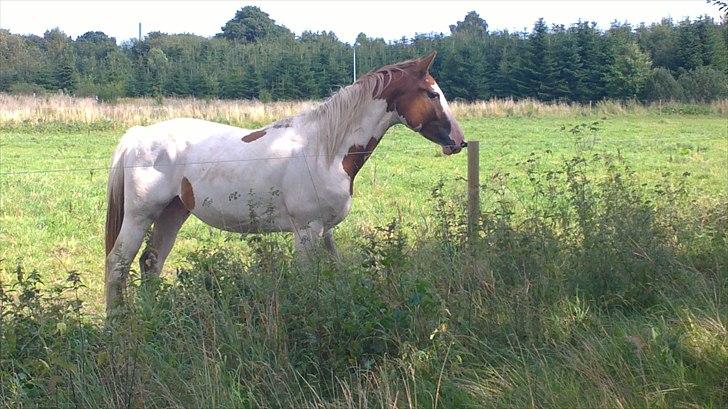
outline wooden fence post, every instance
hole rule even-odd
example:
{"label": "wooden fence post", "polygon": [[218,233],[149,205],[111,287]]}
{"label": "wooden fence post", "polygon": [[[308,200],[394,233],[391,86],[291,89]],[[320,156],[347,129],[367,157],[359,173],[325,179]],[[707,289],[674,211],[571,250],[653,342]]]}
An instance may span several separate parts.
{"label": "wooden fence post", "polygon": [[468,232],[470,238],[476,233],[480,217],[480,213],[479,190],[480,186],[479,175],[479,141],[468,141],[467,145],[468,175],[467,173],[468,187]]}

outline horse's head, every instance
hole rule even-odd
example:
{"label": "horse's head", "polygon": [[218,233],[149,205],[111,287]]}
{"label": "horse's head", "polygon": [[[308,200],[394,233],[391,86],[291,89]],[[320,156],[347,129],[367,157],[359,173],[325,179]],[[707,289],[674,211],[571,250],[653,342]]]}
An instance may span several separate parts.
{"label": "horse's head", "polygon": [[382,97],[386,98],[389,110],[395,110],[399,116],[400,122],[432,141],[442,146],[443,153],[447,155],[460,152],[462,147],[466,146],[461,128],[453,116],[443,93],[428,71],[436,55],[434,51],[427,56],[395,65],[389,71],[392,76],[390,82],[382,92]]}

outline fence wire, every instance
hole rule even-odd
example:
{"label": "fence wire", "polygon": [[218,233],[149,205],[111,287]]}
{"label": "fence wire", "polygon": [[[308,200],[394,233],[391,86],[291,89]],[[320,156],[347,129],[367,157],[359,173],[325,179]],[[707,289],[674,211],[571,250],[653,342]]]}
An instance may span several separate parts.
{"label": "fence wire", "polygon": [[[572,145],[588,145],[584,147],[577,146],[577,152],[588,152],[609,144],[621,143],[652,144],[656,145],[661,142],[673,142],[696,143],[721,140],[721,138],[704,137],[694,138],[673,137],[657,138],[625,139],[611,139],[593,136],[586,136],[579,140],[566,140]],[[330,154],[320,154],[304,155],[278,156],[238,159],[201,161],[170,164],[157,164],[124,166],[125,169],[133,168],[170,167],[224,163],[230,163],[303,158],[301,159],[324,157]],[[0,171],[0,176],[12,176],[54,173],[109,171],[113,166],[98,166],[96,167],[79,167],[56,169],[27,169],[4,172]],[[519,146],[528,145],[546,144],[553,142],[552,144],[559,144],[565,140],[513,140],[505,141],[501,139],[480,141],[486,148],[481,150],[480,157],[487,155],[487,147],[495,145],[508,145],[516,142]],[[412,148],[392,150],[380,148],[378,155],[391,155],[403,153],[430,151],[436,150],[440,147],[432,145]],[[55,156],[43,158],[45,160],[56,160],[83,159],[90,162],[110,161],[112,155],[102,158],[89,158],[85,156]],[[0,145],[0,168],[3,168],[2,150],[10,145]],[[373,154],[375,150],[357,152],[356,154]],[[728,145],[728,133],[723,139]],[[345,155],[349,152],[341,152],[337,155]],[[543,147],[548,150],[548,145]]]}

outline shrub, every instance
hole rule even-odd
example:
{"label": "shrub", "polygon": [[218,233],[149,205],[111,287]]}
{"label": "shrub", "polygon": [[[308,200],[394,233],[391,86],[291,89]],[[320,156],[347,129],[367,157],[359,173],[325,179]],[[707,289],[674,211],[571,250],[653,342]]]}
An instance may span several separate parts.
{"label": "shrub", "polygon": [[678,101],[684,99],[684,92],[681,85],[678,82],[672,75],[669,70],[661,67],[652,70],[645,84],[642,94],[642,100],[647,101]]}
{"label": "shrub", "polygon": [[708,102],[728,97],[728,77],[723,73],[711,67],[700,67],[691,71],[683,73],[679,78],[678,81],[684,91],[684,96],[687,101]]}
{"label": "shrub", "polygon": [[74,95],[78,97],[94,97],[103,102],[114,102],[123,96],[123,83],[102,83],[104,84],[93,83],[86,81],[82,81],[77,88]]}
{"label": "shrub", "polygon": [[[629,406],[726,406],[725,377],[728,361],[725,327],[728,259],[728,203],[721,197],[704,208],[687,200],[689,175],[667,176],[657,186],[643,186],[622,157],[603,154],[570,158],[557,164],[532,153],[511,175],[496,173],[485,179],[483,211],[475,236],[468,236],[462,193],[453,183],[439,183],[432,191],[433,224],[406,234],[399,221],[362,231],[354,247],[358,251],[337,261],[321,259],[306,267],[293,264],[289,240],[280,235],[244,236],[242,249],[204,248],[192,253],[174,281],[131,279],[125,313],[102,325],[84,311],[77,294],[82,285],[73,271],[60,286],[44,286],[38,273],[15,268],[13,283],[0,283],[0,407],[36,407],[523,407],[547,401],[558,407],[598,407],[606,402]],[[585,123],[569,131],[597,133],[599,123]],[[670,394],[654,395],[654,384],[670,390]]]}
{"label": "shrub", "polygon": [[10,94],[35,95],[45,95],[48,91],[40,85],[36,84],[29,83],[23,82],[18,83],[14,83],[10,85],[9,90]]}

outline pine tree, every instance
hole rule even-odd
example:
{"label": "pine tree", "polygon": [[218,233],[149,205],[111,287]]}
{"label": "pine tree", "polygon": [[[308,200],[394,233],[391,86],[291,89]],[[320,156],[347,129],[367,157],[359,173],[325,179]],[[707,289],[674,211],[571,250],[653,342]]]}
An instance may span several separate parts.
{"label": "pine tree", "polygon": [[[728,73],[728,24],[704,17],[675,24],[669,19],[633,30],[629,26],[616,24],[606,32],[598,31],[593,23],[580,22],[565,30],[561,25],[548,29],[542,19],[537,22],[530,33],[488,32],[487,23],[475,13],[468,13],[463,20],[453,25],[451,34],[426,33],[390,42],[360,34],[357,39],[358,74],[362,74],[383,65],[422,55],[433,49],[439,51],[432,70],[448,97],[472,100],[501,97],[594,101],[607,97],[626,98],[675,94],[661,89],[677,89],[664,71],[652,71],[649,63],[670,70],[692,100],[712,99],[722,85],[709,86],[710,81],[721,81]],[[73,41],[59,29],[48,30],[43,36],[14,34],[0,29],[0,91],[52,90],[63,89],[69,92],[102,94],[106,97],[164,95],[270,99],[323,98],[352,81],[351,47],[329,32],[305,32],[298,39],[257,8],[242,8],[217,37],[212,39],[189,34],[150,33],[143,41],[134,40],[119,44],[102,32],[87,32]]]}
{"label": "pine tree", "polygon": [[243,75],[243,71],[239,69],[236,69],[229,72],[222,77],[219,96],[222,98],[229,99],[241,98],[245,91],[242,79]]}
{"label": "pine tree", "polygon": [[660,20],[662,21],[658,24],[653,24],[648,27],[642,25],[636,30],[637,40],[640,47],[649,57],[655,66],[666,68],[670,70],[675,70],[679,67],[679,63],[677,55],[677,29],[670,18]]}
{"label": "pine tree", "polygon": [[557,63],[557,79],[554,83],[554,98],[562,100],[573,100],[583,86],[583,66],[579,56],[578,47],[575,36],[572,32],[566,31],[562,25],[555,30],[552,46],[554,59]]}
{"label": "pine tree", "polygon": [[152,96],[159,97],[163,95],[163,87],[167,73],[168,60],[164,52],[160,49],[155,47],[151,49],[148,55],[149,81],[150,83]]}
{"label": "pine tree", "polygon": [[249,65],[244,68],[243,73],[241,79],[241,85],[242,91],[240,97],[246,99],[250,99],[259,98],[260,90],[260,81],[254,65]]}
{"label": "pine tree", "polygon": [[31,80],[33,84],[36,84],[47,90],[57,90],[56,85],[56,81],[54,77],[53,69],[50,65],[46,63],[39,66],[37,70],[33,75]]}
{"label": "pine tree", "polygon": [[703,65],[711,66],[728,74],[728,45],[720,35],[719,27],[715,23],[710,17],[705,16],[700,18],[693,23],[699,39],[701,43],[703,61]]}
{"label": "pine tree", "polygon": [[283,100],[290,99],[290,89],[293,85],[289,70],[289,66],[286,63],[286,59],[285,57],[279,58],[269,66],[269,70],[265,73],[264,77],[268,79],[268,83],[266,89],[274,100]]}
{"label": "pine tree", "polygon": [[499,55],[496,49],[497,45],[492,39],[492,36],[488,36],[485,40],[481,49],[483,53],[482,60],[480,64],[481,72],[481,88],[476,99],[485,100],[495,97],[496,89],[496,82],[498,77],[499,63]]}
{"label": "pine tree", "polygon": [[549,38],[543,67],[543,73],[544,77],[536,96],[538,99],[546,101],[561,98],[570,92],[567,83],[561,76],[560,69],[557,61],[554,55],[553,47],[551,44],[553,38]]}
{"label": "pine tree", "polygon": [[73,93],[78,85],[78,74],[73,63],[72,54],[65,52],[63,54],[56,63],[53,75],[55,88],[63,90],[68,93]]}
{"label": "pine tree", "polygon": [[444,48],[440,56],[441,64],[438,74],[438,81],[441,87],[450,98],[457,99],[474,100],[480,98],[487,86],[483,74],[483,67],[482,42],[471,33],[464,32],[456,34],[450,39],[452,43],[451,47]]}
{"label": "pine tree", "polygon": [[164,87],[164,91],[165,95],[178,96],[183,96],[190,95],[189,79],[181,67],[172,64],[169,70]]}
{"label": "pine tree", "polygon": [[466,64],[457,51],[452,50],[449,52],[444,52],[445,55],[439,56],[442,60],[442,71],[444,75],[440,76],[439,81],[441,87],[446,90],[448,97],[452,99],[464,99],[467,97],[468,91],[463,79],[468,75],[465,65]]}
{"label": "pine tree", "polygon": [[519,76],[522,89],[521,93],[527,96],[534,97],[540,100],[553,100],[559,93],[563,93],[566,86],[560,78],[558,74],[558,68],[551,49],[548,28],[544,20],[541,17],[535,24],[532,32],[528,37],[525,57],[522,62]]}
{"label": "pine tree", "polygon": [[701,66],[704,64],[703,58],[704,50],[699,37],[697,27],[688,19],[681,21],[678,28],[678,55],[679,67],[687,70],[691,70]]}
{"label": "pine tree", "polygon": [[527,51],[525,45],[525,41],[521,39],[518,34],[511,34],[501,49],[500,59],[498,63],[498,70],[492,85],[494,93],[497,97],[504,98],[522,98],[530,95],[528,92],[528,86],[521,76],[523,70],[521,68]]}
{"label": "pine tree", "polygon": [[583,102],[600,100],[606,96],[605,89],[604,76],[607,65],[601,38],[596,29],[596,23],[580,22],[569,30],[574,32],[578,49],[579,58],[582,64],[582,81],[574,96],[579,101]]}
{"label": "pine tree", "polygon": [[191,71],[189,79],[190,94],[196,97],[206,98],[216,94],[217,83],[215,77],[210,75],[199,69]]}
{"label": "pine tree", "polygon": [[526,41],[525,54],[519,69],[519,81],[522,95],[527,96],[546,99],[544,93],[545,90],[544,83],[546,75],[544,70],[546,62],[547,44],[546,45],[547,28],[544,21],[541,17],[535,24],[533,30],[528,36]]}
{"label": "pine tree", "polygon": [[103,82],[108,82],[116,84],[122,84],[126,81],[131,70],[131,63],[128,59],[125,54],[117,50],[114,50],[107,55],[103,60],[103,76],[99,79]]}
{"label": "pine tree", "polygon": [[302,56],[298,56],[287,54],[282,62],[287,67],[286,71],[290,82],[286,93],[286,99],[292,99],[297,100],[310,99],[315,91],[316,86],[311,71],[307,68],[309,66]]}

